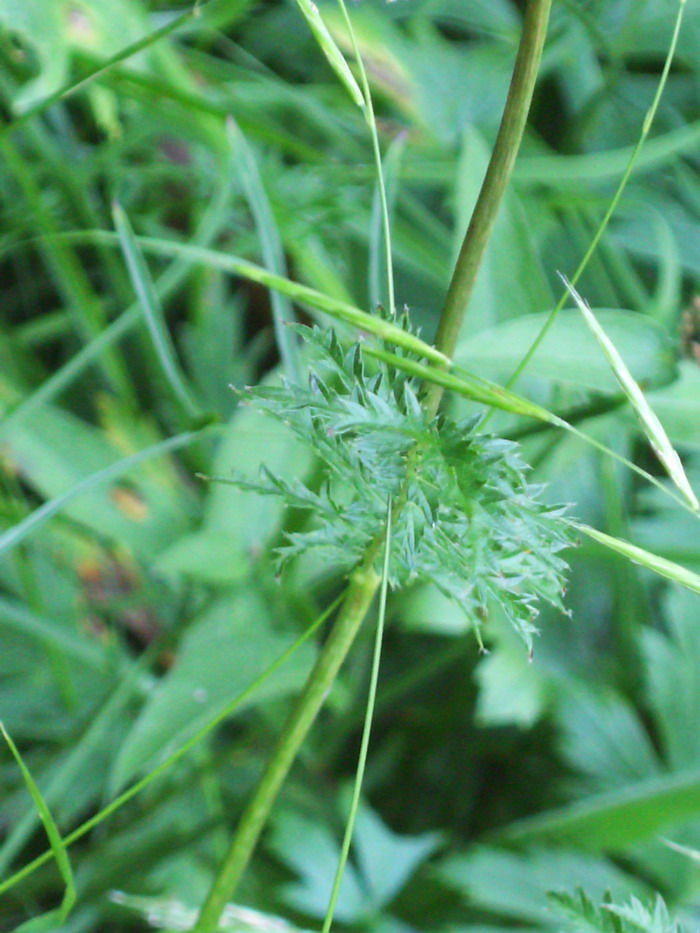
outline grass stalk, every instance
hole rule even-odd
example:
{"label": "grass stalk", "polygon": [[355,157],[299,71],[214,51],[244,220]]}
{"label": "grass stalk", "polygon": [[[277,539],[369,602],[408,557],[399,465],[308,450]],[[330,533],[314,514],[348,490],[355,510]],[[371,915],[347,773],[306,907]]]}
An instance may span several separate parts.
{"label": "grass stalk", "polygon": [[365,102],[365,116],[370,132],[380,203],[385,254],[385,264],[387,279],[387,293],[390,313],[394,315],[396,311],[392,250],[391,226],[389,216],[389,206],[376,121],[371,93],[367,74],[349,14],[344,0],[338,0],[339,5],[352,45],[360,76],[360,82]]}
{"label": "grass stalk", "polygon": [[[648,136],[659,106],[676,52],[685,10],[686,0],[680,0],[673,33],[664,65],[654,97],[644,119],[640,136],[632,151],[617,188],[593,237],[584,255],[570,280],[570,284],[575,287],[589,264],[620,202]],[[570,293],[565,289],[542,328],[518,366],[506,384],[506,388],[511,388],[521,376],[567,302]]]}

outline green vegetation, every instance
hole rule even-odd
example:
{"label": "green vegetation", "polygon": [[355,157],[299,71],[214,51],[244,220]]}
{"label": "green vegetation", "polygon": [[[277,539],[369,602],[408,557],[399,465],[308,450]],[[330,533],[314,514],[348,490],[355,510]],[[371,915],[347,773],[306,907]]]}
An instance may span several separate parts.
{"label": "green vegetation", "polygon": [[145,0],[0,0],[0,50],[3,325],[0,340],[0,930],[115,933],[132,929],[270,931],[672,933],[698,924],[700,843],[700,326],[697,319],[700,189],[697,177],[700,6],[684,0],[366,0],[346,6],[343,0],[211,0],[194,5]]}

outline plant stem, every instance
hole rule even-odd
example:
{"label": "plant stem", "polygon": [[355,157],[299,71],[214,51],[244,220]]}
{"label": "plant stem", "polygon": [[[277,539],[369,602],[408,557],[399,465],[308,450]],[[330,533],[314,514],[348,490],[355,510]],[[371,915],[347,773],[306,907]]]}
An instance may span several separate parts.
{"label": "plant stem", "polygon": [[[504,111],[489,165],[453,272],[434,344],[449,357],[453,356],[465,314],[475,283],[520,146],[534,90],[546,34],[552,0],[529,0],[523,25],[523,29]],[[436,413],[442,394],[440,387],[431,387],[426,394],[426,408],[432,414]]]}
{"label": "plant stem", "polygon": [[234,839],[212,888],[203,907],[193,933],[214,933],[218,927],[219,919],[249,861],[282,784],[346,656],[376,592],[380,579],[373,568],[377,550],[382,542],[379,538],[370,548],[362,564],[352,575],[346,596],[332,631],[308,679],[304,690],[291,713],[255,792],[242,817]]}
{"label": "plant stem", "polygon": [[384,555],[379,604],[379,608],[368,697],[364,720],[360,749],[349,814],[346,826],[340,855],[327,910],[321,933],[330,933],[347,862],[358,812],[367,760],[376,699],[386,614],[391,544],[392,514],[392,501],[388,499],[386,529],[384,536]]}
{"label": "plant stem", "polygon": [[[351,576],[346,597],[332,631],[285,726],[253,796],[242,816],[234,839],[201,911],[192,933],[215,933],[223,910],[233,895],[253,852],[283,782],[351,646],[379,586],[380,578],[374,570],[374,563],[384,540],[383,532],[373,541],[361,565]],[[506,105],[495,146],[478,201],[457,262],[436,337],[436,346],[447,356],[452,356],[468,300],[520,145],[538,70],[552,0],[530,0]],[[427,391],[424,404],[429,414],[436,413],[444,387],[432,385]],[[369,100],[369,87],[365,82],[365,94]],[[389,298],[393,306],[393,282]],[[403,503],[399,499],[397,513]]]}

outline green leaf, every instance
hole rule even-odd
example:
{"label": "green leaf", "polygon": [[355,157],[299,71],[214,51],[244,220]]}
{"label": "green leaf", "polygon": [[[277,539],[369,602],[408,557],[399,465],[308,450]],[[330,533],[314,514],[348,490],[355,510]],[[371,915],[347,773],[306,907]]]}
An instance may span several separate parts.
{"label": "green leaf", "polygon": [[356,827],[356,834],[353,847],[362,878],[369,891],[372,906],[377,911],[391,903],[404,888],[417,869],[439,846],[441,839],[438,832],[428,832],[417,835],[397,834],[390,830],[374,811],[365,805],[360,807]]}
{"label": "green leaf", "polygon": [[592,792],[610,791],[662,774],[663,765],[654,747],[643,722],[628,700],[612,690],[598,685],[588,687],[574,683],[563,684],[557,704],[557,718],[562,734],[560,745],[564,757],[577,772],[584,775],[586,788]]}
{"label": "green leaf", "polygon": [[666,632],[648,628],[642,632],[642,648],[648,674],[647,705],[654,717],[658,740],[665,760],[670,768],[677,770],[695,767],[700,759],[700,731],[696,727],[697,706],[700,693],[700,626],[698,622],[698,598],[686,590],[674,588],[668,590],[662,603],[666,622]]}
{"label": "green leaf", "polygon": [[[65,510],[70,516],[103,534],[110,533],[120,539],[132,539],[135,548],[153,548],[156,540],[166,532],[166,527],[149,529],[146,523],[139,520],[143,515],[142,506],[148,511],[148,497],[135,495],[137,512],[120,508],[119,488],[116,482],[147,461],[196,442],[204,436],[205,431],[187,432],[152,445],[123,458],[98,433],[67,413],[57,412],[50,416],[43,411],[41,416],[35,416],[32,428],[20,426],[13,432],[7,446],[11,454],[24,468],[28,478],[33,479],[41,490],[52,497],[17,524],[0,535],[0,553],[9,551],[56,514]],[[94,472],[85,461],[86,456],[93,458]],[[145,533],[148,529],[156,535],[149,540]],[[126,487],[125,492],[130,502],[130,490]],[[76,450],[81,450],[82,457],[76,457]],[[79,439],[89,442],[81,447]],[[103,485],[108,487],[107,494],[102,489]]]}
{"label": "green leaf", "polygon": [[[232,582],[246,577],[272,539],[279,532],[285,512],[283,501],[212,482],[207,488],[202,527],[193,533],[181,536],[157,560],[158,569],[166,573],[174,573],[216,584]],[[256,478],[263,463],[276,473],[289,478],[302,477],[311,469],[312,458],[307,447],[280,421],[250,406],[239,405],[234,412],[214,456],[211,472],[217,475],[230,475],[233,471],[243,476]]]}
{"label": "green leaf", "polygon": [[65,891],[60,908],[50,914],[31,922],[37,925],[29,927],[34,933],[38,933],[39,930],[50,929],[49,920],[63,923],[68,916],[76,900],[76,891],[72,868],[61,834],[47,805],[38,787],[12,739],[0,720],[0,729],[19,767],[26,785],[30,793],[43,824],[50,843],[51,849],[65,886]]}
{"label": "green leaf", "polygon": [[[528,365],[529,375],[605,393],[619,393],[619,386],[592,333],[576,311],[567,310],[560,313]],[[596,310],[597,319],[615,344],[637,382],[647,386],[662,386],[674,380],[677,372],[672,343],[663,328],[649,317],[622,310]],[[516,318],[460,341],[454,360],[481,375],[500,382],[516,369],[525,347],[532,345],[549,315],[547,311]]]}
{"label": "green leaf", "polygon": [[99,55],[108,55],[137,38],[145,31],[146,20],[140,7],[131,0],[0,0],[0,23],[11,31],[19,34],[35,51],[39,66],[39,75],[21,88],[15,96],[14,104],[18,111],[25,110],[39,100],[58,90],[66,81],[72,49],[85,49]]}
{"label": "green leaf", "polygon": [[530,728],[542,715],[548,701],[548,689],[541,675],[522,650],[521,645],[508,638],[502,638],[495,648],[489,648],[489,653],[479,661],[475,674],[479,687],[476,712],[476,720],[480,726],[493,727],[514,724],[522,728]]}
{"label": "green leaf", "polygon": [[113,219],[126,265],[146,323],[160,366],[172,393],[190,417],[201,415],[201,411],[193,399],[177,358],[175,349],[164,319],[160,301],[148,268],[139,248],[128,217],[119,203],[115,202],[113,206]]}
{"label": "green leaf", "polygon": [[[297,880],[283,886],[280,894],[284,903],[307,916],[324,918],[333,886],[335,870],[340,854],[340,846],[326,827],[294,813],[282,813],[274,818],[269,844],[275,854],[299,876]],[[345,923],[355,923],[365,915],[366,895],[357,871],[352,865],[348,865],[344,874],[335,911],[336,920]],[[303,846],[298,844],[303,838]]]}
{"label": "green leaf", "polygon": [[[191,930],[197,919],[197,910],[174,898],[161,898],[130,895],[120,891],[112,891],[110,898],[113,903],[140,913],[150,926],[173,930]],[[280,917],[246,907],[228,903],[225,909],[219,925],[219,933],[306,933],[299,928],[290,924]]]}
{"label": "green leaf", "polygon": [[458,890],[471,907],[523,923],[550,926],[551,916],[547,902],[547,893],[553,890],[572,889],[579,885],[601,900],[607,891],[612,891],[614,895],[629,896],[630,889],[641,894],[645,890],[637,881],[626,875],[607,860],[564,849],[550,850],[535,848],[525,853],[516,853],[485,846],[480,846],[469,852],[448,857],[436,869],[441,881]]}
{"label": "green leaf", "polygon": [[557,843],[595,851],[622,852],[639,843],[645,842],[681,823],[698,817],[700,813],[700,771],[696,769],[630,784],[619,790],[592,796],[577,802],[512,824],[494,835],[497,839],[510,843]]}
{"label": "green leaf", "polygon": [[647,393],[649,403],[657,413],[674,445],[681,448],[689,448],[700,451],[700,368],[696,363],[689,361],[682,361],[679,366],[680,378],[672,384],[660,390]]}
{"label": "green leaf", "polygon": [[[397,355],[374,349],[367,354],[395,366],[372,367],[364,358],[364,345],[341,346],[334,332],[305,328],[304,336],[317,352],[319,364],[311,374],[309,386],[281,385],[247,390],[246,398],[290,427],[318,455],[324,482],[319,492],[264,471],[258,483],[234,475],[230,482],[264,494],[280,496],[288,505],[315,513],[309,525],[287,534],[287,544],[277,550],[281,564],[317,548],[339,568],[352,569],[383,527],[386,500],[405,497],[406,504],[397,517],[390,567],[392,586],[431,581],[461,606],[477,630],[493,604],[499,606],[530,649],[539,597],[560,608],[566,562],[556,555],[572,542],[560,510],[543,505],[538,498],[541,489],[530,486],[525,480],[525,469],[513,443],[477,432],[479,415],[458,423],[448,419],[430,419],[418,401],[418,384],[404,377],[401,370],[429,369]],[[406,471],[407,463],[414,462],[418,469]],[[483,392],[498,394],[488,386]]]}
{"label": "green leaf", "polygon": [[[357,923],[372,915],[392,901],[403,888],[415,870],[436,848],[439,838],[435,832],[416,836],[398,835],[389,830],[376,813],[365,804],[360,806],[353,845],[356,862],[346,867],[335,914],[337,919],[346,923]],[[300,880],[284,887],[283,899],[288,905],[308,916],[321,917],[325,915],[334,876],[334,867],[338,861],[339,847],[330,832],[320,824],[294,813],[284,813],[275,819],[271,842],[272,848],[281,859],[299,874]],[[299,839],[304,839],[304,846],[299,845]]]}
{"label": "green leaf", "polygon": [[[175,666],[165,675],[144,707],[119,752],[110,782],[112,792],[119,790],[133,775],[160,763],[210,720],[266,668],[270,658],[279,655],[292,640],[274,630],[269,608],[251,589],[240,593],[221,597],[205,612],[192,622],[179,647]],[[313,660],[311,648],[307,646],[297,653],[294,660],[255,692],[254,702],[261,702],[287,693],[300,686]]]}

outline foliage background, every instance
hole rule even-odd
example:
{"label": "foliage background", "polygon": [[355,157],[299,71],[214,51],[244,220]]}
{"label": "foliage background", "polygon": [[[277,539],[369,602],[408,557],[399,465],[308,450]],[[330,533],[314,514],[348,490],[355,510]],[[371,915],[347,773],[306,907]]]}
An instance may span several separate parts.
{"label": "foliage background", "polygon": [[[294,480],[314,470],[308,452],[279,424],[237,403],[229,388],[260,380],[279,365],[272,314],[314,316],[308,308],[272,307],[268,293],[188,254],[148,259],[197,418],[174,397],[118,249],[91,233],[70,239],[56,233],[112,229],[115,197],[139,234],[250,258],[363,308],[382,302],[380,230],[367,127],[331,73],[293,2],[217,1],[172,34],[15,128],[15,116],[186,8],[139,0],[0,0],[0,93],[3,100],[0,379],[3,530],[11,530],[48,500],[60,498],[55,518],[0,538],[0,713],[64,831],[75,826],[173,750],[270,663],[338,591],[333,567],[308,556],[276,580],[268,551],[303,520],[270,498],[198,482],[195,472],[256,474],[261,461]],[[392,600],[364,808],[337,916],[340,924],[380,933],[549,928],[560,925],[545,893],[583,886],[594,901],[661,892],[682,919],[697,923],[699,869],[662,839],[700,849],[700,634],[697,598],[657,582],[590,543],[571,554],[570,616],[543,609],[533,664],[500,618],[490,619],[482,657],[461,613],[426,587],[399,593]],[[458,358],[479,373],[503,381],[509,376],[559,294],[558,272],[575,268],[626,164],[658,81],[677,9],[672,0],[556,1],[529,133],[470,308]],[[430,340],[496,129],[519,34],[521,9],[509,0],[366,0],[351,10],[376,98],[392,202],[398,298]],[[698,147],[700,6],[690,0],[675,64],[656,123],[619,212],[579,286],[645,388],[697,483],[700,467],[700,341],[689,313],[700,273]],[[108,897],[113,890],[198,904],[315,651],[308,645],[212,738],[71,850],[80,898],[66,931],[144,929],[145,920]],[[240,902],[310,928],[323,916],[339,846],[367,688],[370,632],[359,641],[289,781],[242,891]],[[700,541],[693,521],[576,440],[499,413],[492,429],[523,440],[524,454],[551,502],[571,501],[576,517],[698,570]],[[575,416],[587,431],[648,469],[657,470],[595,344],[573,312],[564,313],[518,387],[525,396]],[[0,758],[0,865],[4,875],[47,845],[10,754]],[[8,930],[60,899],[60,876],[49,866],[2,896],[0,927]],[[179,434],[182,445],[64,502],[60,497],[95,472]],[[332,30],[344,41],[333,4],[321,7]],[[202,414],[220,419],[196,437]]]}

